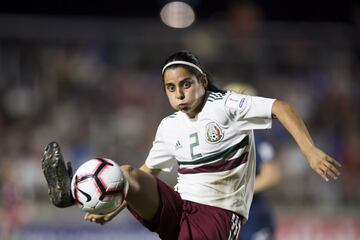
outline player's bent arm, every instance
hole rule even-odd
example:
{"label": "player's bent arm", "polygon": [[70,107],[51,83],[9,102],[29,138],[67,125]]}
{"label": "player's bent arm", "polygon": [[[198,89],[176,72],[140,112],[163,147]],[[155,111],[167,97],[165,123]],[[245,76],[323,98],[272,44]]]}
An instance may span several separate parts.
{"label": "player's bent arm", "polygon": [[262,164],[260,168],[260,173],[256,176],[255,181],[254,189],[254,193],[260,193],[268,190],[274,187],[280,182],[281,178],[281,172],[279,167],[277,163],[276,163],[272,161],[271,162],[267,162]]}
{"label": "player's bent arm", "polygon": [[321,176],[324,180],[328,181],[329,178],[336,179],[340,175],[339,168],[341,165],[336,161],[314,145],[313,141],[304,123],[294,110],[289,104],[285,102],[280,100],[276,100],[272,107],[272,113],[288,131],[296,141],[300,149],[307,159],[312,169]]}
{"label": "player's bent arm", "polygon": [[126,201],[124,201],[119,207],[112,212],[109,213],[104,215],[100,215],[94,214],[86,213],[84,217],[84,220],[94,222],[102,225],[110,221],[122,211],[127,205]]}

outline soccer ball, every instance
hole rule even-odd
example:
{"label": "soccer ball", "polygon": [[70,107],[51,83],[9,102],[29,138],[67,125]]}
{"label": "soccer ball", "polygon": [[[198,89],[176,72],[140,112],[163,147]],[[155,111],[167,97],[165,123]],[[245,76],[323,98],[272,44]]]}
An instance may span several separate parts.
{"label": "soccer ball", "polygon": [[95,158],[87,161],[80,166],[75,173],[72,179],[71,186],[72,195],[79,207],[86,212],[96,214],[106,214],[116,209],[123,202],[127,192],[128,187],[128,183],[121,170],[118,164],[109,159],[103,158]]}

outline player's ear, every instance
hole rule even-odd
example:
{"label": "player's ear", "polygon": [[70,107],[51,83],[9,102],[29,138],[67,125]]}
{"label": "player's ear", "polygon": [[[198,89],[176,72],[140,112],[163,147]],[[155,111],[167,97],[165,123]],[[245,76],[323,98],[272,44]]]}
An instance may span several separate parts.
{"label": "player's ear", "polygon": [[207,88],[208,84],[208,80],[206,74],[202,74],[200,78],[200,82],[205,89]]}

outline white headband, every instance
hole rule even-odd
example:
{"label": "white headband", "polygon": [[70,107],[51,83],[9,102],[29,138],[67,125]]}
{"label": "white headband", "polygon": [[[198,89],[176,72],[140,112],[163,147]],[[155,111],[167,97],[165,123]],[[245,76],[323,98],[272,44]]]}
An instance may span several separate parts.
{"label": "white headband", "polygon": [[173,61],[168,63],[163,67],[162,71],[162,75],[163,74],[167,67],[172,66],[170,65],[180,64],[190,66],[196,69],[202,74],[203,74],[203,71],[200,69],[202,68],[200,68],[194,64],[186,61]]}

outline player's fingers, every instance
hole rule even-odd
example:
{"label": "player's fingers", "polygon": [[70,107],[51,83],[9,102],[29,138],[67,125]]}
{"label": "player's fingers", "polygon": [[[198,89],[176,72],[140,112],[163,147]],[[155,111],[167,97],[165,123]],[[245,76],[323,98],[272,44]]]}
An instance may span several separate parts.
{"label": "player's fingers", "polygon": [[94,215],[90,214],[89,215],[88,213],[84,216],[85,220],[91,221],[94,221],[95,219]]}
{"label": "player's fingers", "polygon": [[102,217],[100,216],[87,213],[86,213],[84,217],[85,220],[92,222],[96,222],[101,221]]}
{"label": "player's fingers", "polygon": [[337,161],[331,157],[329,156],[327,156],[326,161],[330,163],[337,168],[339,168],[343,166]]}
{"label": "player's fingers", "polygon": [[315,171],[326,181],[329,181],[328,176],[327,178],[326,170],[319,168]]}
{"label": "player's fingers", "polygon": [[338,178],[338,175],[333,172],[329,169],[325,171],[325,173],[327,177],[335,180]]}
{"label": "player's fingers", "polygon": [[84,217],[84,221],[85,220],[89,221],[90,219],[90,214],[89,213],[85,213]]}
{"label": "player's fingers", "polygon": [[333,164],[329,162],[325,162],[324,165],[325,165],[327,169],[325,170],[329,172],[329,174],[333,175],[337,178],[339,175],[340,177],[340,172]]}
{"label": "player's fingers", "polygon": [[335,180],[339,177],[335,174],[337,173],[332,172],[327,166],[323,165],[319,168],[319,169],[321,173],[322,174],[320,174],[325,181],[330,181],[328,180],[333,179]]}

